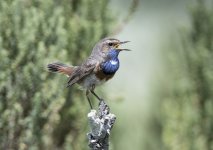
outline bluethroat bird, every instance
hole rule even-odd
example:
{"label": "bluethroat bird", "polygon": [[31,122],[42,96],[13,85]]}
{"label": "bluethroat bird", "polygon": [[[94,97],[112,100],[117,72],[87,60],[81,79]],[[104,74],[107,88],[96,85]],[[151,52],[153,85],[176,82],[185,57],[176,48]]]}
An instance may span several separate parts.
{"label": "bluethroat bird", "polygon": [[89,93],[92,93],[99,101],[103,100],[94,92],[96,86],[101,84],[111,79],[119,68],[120,64],[118,57],[118,56],[121,51],[129,51],[129,49],[125,49],[119,48],[119,46],[125,43],[129,42],[130,41],[125,41],[121,42],[120,40],[112,38],[105,38],[98,42],[94,47],[91,53],[91,54],[81,65],[77,66],[69,66],[62,63],[50,63],[47,67],[50,72],[56,72],[64,74],[68,76],[69,77],[67,85],[68,88],[76,83],[78,84],[86,90],[86,96],[88,101],[91,108],[92,110],[92,105],[89,97]]}

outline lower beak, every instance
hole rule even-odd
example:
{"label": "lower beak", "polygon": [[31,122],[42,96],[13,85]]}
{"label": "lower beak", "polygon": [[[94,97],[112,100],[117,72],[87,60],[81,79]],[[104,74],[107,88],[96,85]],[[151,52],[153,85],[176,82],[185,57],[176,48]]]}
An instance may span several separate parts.
{"label": "lower beak", "polygon": [[115,50],[124,51],[132,51],[129,49],[117,49]]}

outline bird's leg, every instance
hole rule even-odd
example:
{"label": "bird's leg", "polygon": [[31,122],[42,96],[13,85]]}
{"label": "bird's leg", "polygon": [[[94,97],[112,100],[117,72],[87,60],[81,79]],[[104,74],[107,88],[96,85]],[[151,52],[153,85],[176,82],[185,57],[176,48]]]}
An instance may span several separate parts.
{"label": "bird's leg", "polygon": [[93,85],[91,90],[89,91],[100,101],[104,100],[102,99],[94,92],[95,86],[96,85]]}
{"label": "bird's leg", "polygon": [[89,97],[89,90],[86,90],[86,96],[89,103],[91,109],[93,109],[90,98]]}
{"label": "bird's leg", "polygon": [[91,90],[91,93],[100,101],[104,100],[100,98],[95,92]]}

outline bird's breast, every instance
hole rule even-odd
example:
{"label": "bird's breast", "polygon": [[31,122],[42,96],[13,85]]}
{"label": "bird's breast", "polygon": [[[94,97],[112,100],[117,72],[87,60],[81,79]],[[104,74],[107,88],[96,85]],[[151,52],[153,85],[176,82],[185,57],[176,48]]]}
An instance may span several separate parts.
{"label": "bird's breast", "polygon": [[119,68],[119,60],[117,59],[111,59],[113,60],[109,60],[105,62],[100,65],[100,69],[95,73],[96,77],[101,81],[107,81],[113,77],[116,72]]}
{"label": "bird's breast", "polygon": [[96,86],[101,84],[107,81],[113,77],[116,72],[119,68],[119,61],[117,60],[109,60],[99,65],[100,68],[95,71],[92,73],[83,78],[79,83],[83,88],[89,89],[94,85]]}
{"label": "bird's breast", "polygon": [[116,59],[111,59],[107,61],[102,63],[100,66],[101,69],[99,70],[101,71],[106,75],[114,75],[119,68],[119,61],[116,57]]}
{"label": "bird's breast", "polygon": [[104,70],[99,70],[101,71],[97,71],[95,75],[97,78],[99,80],[103,82],[107,81],[113,77],[115,73],[111,74],[106,74],[102,71]]}

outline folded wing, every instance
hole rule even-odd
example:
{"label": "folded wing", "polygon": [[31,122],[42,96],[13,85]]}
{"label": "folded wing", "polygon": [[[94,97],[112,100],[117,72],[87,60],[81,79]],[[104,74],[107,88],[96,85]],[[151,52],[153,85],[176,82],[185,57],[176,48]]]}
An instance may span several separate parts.
{"label": "folded wing", "polygon": [[67,87],[71,86],[79,81],[85,77],[93,72],[97,66],[95,62],[91,61],[90,63],[90,61],[86,61],[86,62],[76,68],[75,68],[73,72],[69,78],[68,82]]}

